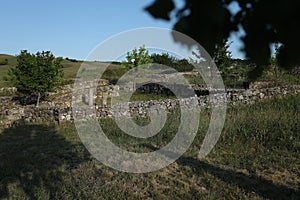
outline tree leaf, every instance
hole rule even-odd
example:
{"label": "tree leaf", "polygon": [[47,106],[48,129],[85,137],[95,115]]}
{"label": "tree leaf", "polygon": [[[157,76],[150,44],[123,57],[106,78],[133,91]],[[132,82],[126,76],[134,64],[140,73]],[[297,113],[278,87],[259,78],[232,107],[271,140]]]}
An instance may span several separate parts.
{"label": "tree leaf", "polygon": [[157,18],[166,20],[170,20],[170,16],[169,16],[171,11],[175,8],[174,3],[172,0],[156,0],[153,4],[145,8],[145,10],[149,12],[154,18]]}

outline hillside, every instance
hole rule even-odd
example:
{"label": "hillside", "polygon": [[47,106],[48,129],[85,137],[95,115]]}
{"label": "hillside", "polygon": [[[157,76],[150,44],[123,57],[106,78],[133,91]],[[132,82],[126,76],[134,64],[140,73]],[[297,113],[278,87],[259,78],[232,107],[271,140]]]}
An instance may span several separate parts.
{"label": "hillside", "polygon": [[[224,83],[227,88],[243,88],[243,81],[247,81],[247,74],[249,70],[249,64],[247,61],[239,60],[233,60],[233,64],[225,69],[225,71],[219,70],[221,71]],[[263,82],[267,84],[266,87],[271,87],[283,85],[300,85],[300,73],[291,73],[293,71],[279,70],[276,78],[276,73],[273,67],[266,67],[262,75],[256,80],[259,82]],[[0,87],[4,87],[11,86],[10,83],[3,80],[4,76],[6,76],[9,68],[16,66],[17,62],[16,56],[8,55],[4,54],[0,54]],[[64,74],[64,78],[67,83],[72,83],[83,61],[79,61],[74,59],[65,58],[62,62]],[[120,64],[115,62],[110,64],[101,78],[109,80],[109,82],[113,84],[117,82],[119,79],[127,70],[123,68]],[[195,76],[194,74],[184,74],[185,78],[192,84],[204,84],[202,77],[199,75]],[[107,62],[92,62],[92,65],[98,67],[103,67],[107,65]],[[88,69],[92,75],[96,72],[92,69]],[[7,64],[1,64],[1,62],[5,61],[7,58]]]}
{"label": "hillside", "polygon": [[0,54],[0,61],[4,61],[6,59],[8,60],[8,64],[6,65],[0,65],[0,87],[2,87],[8,85],[8,83],[6,83],[3,79],[3,78],[7,73],[10,66],[15,66],[17,64],[17,60],[15,56],[13,56],[5,54]]}
{"label": "hillside", "polygon": [[[0,65],[0,88],[3,87],[10,86],[10,82],[9,84],[8,82],[3,80],[3,79],[7,74],[10,67],[13,67],[17,65],[17,57],[15,56],[4,54],[0,54],[0,61],[5,61],[6,58],[8,62],[9,63],[4,65]],[[64,75],[64,79],[72,81],[76,76],[77,72],[80,67],[82,63],[82,61],[78,61],[73,59],[71,59],[65,58],[67,59],[63,59],[62,64],[64,68],[63,67]],[[115,63],[110,65],[108,68],[108,71],[113,71],[117,72],[117,76],[119,73],[116,71],[120,71],[121,66],[119,64]],[[100,62],[94,62],[99,66],[104,66],[108,63]],[[110,76],[105,78],[110,79]],[[123,70],[121,69],[121,71],[125,71]]]}

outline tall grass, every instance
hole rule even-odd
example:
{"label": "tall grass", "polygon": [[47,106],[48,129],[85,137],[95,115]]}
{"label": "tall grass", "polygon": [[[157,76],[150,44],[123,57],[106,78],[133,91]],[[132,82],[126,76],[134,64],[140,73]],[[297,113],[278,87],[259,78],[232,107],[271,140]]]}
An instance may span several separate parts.
{"label": "tall grass", "polygon": [[[59,126],[26,124],[22,127],[6,129],[0,133],[0,199],[7,199],[221,199],[298,199],[300,195],[299,187],[300,181],[300,121],[300,94],[279,98],[275,98],[256,103],[252,105],[241,105],[228,108],[227,117],[221,137],[212,152],[204,160],[199,160],[197,156],[210,121],[210,109],[202,110],[198,133],[193,143],[189,149],[179,160],[167,167],[158,171],[144,174],[133,174],[120,172],[105,166],[91,157],[81,142],[72,123],[63,123]],[[103,119],[99,121],[108,138],[117,145],[125,149],[136,152],[149,152],[166,145],[174,136],[177,131],[180,117],[180,112],[168,115],[167,121],[163,129],[157,135],[147,139],[137,139],[122,132],[112,119]],[[150,123],[149,118],[135,118],[136,123],[143,125]]]}

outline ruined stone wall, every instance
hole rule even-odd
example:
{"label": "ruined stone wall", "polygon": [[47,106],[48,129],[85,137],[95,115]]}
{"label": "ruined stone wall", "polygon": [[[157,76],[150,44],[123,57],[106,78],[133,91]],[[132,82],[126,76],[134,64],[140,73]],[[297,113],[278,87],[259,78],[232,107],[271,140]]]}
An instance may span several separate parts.
{"label": "ruined stone wall", "polygon": [[[80,116],[84,118],[93,117],[103,118],[115,116],[118,117],[130,117],[139,116],[144,117],[148,116],[149,107],[153,106],[157,109],[164,109],[169,112],[171,112],[179,105],[179,101],[188,109],[191,105],[195,98],[200,106],[202,108],[211,106],[209,96],[200,96],[198,97],[192,97],[179,100],[178,99],[168,100],[157,100],[137,102],[131,102],[127,103],[129,110],[124,109],[124,104],[118,104],[113,107],[117,109],[112,109],[110,105],[105,106],[101,105],[83,106],[82,109],[75,109],[76,113],[73,112],[71,105],[71,99],[67,99],[68,103],[64,102],[57,102],[53,104],[57,106],[45,103],[39,107],[35,107],[35,105],[21,106],[17,102],[12,101],[12,97],[0,97],[0,126],[7,127],[17,125],[23,121],[28,122],[52,122],[73,121],[73,115]],[[233,90],[227,90],[226,93],[227,105],[247,104],[251,104],[257,101],[273,97],[273,96],[293,94],[300,92],[300,86],[291,86],[289,87],[282,87],[266,89]],[[218,98],[221,100],[223,95],[219,95]],[[59,100],[66,101],[66,98]],[[218,95],[217,91],[214,95]]]}

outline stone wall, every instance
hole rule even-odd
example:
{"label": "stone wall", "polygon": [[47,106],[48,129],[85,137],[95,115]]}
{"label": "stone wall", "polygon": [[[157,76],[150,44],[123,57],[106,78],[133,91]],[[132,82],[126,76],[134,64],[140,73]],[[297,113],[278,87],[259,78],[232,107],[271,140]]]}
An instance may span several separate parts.
{"label": "stone wall", "polygon": [[[59,123],[63,121],[73,121],[73,115],[79,116],[83,118],[94,117],[104,118],[113,116],[120,117],[146,117],[150,107],[154,105],[157,110],[164,109],[169,112],[171,112],[179,105],[179,101],[188,109],[192,103],[196,98],[200,107],[210,107],[209,96],[200,96],[196,97],[185,98],[180,100],[176,99],[172,100],[157,100],[138,102],[130,102],[125,104],[129,107],[129,110],[124,109],[124,104],[117,104],[113,107],[117,109],[112,109],[111,106],[101,105],[83,106],[81,109],[72,109],[71,102],[65,103],[68,105],[62,104],[59,106],[50,106],[46,104],[36,108],[35,105],[22,106],[17,103],[18,102],[12,101],[12,97],[0,97],[0,127],[6,127],[17,126],[18,124],[26,122],[55,122]],[[270,98],[275,95],[285,95],[299,93],[300,91],[300,86],[292,86],[288,87],[283,87],[264,89],[234,90],[226,90],[227,104],[230,105],[236,105],[241,103],[246,104],[250,104],[260,100]],[[219,95],[216,91],[214,95],[218,95],[221,99],[223,95]],[[76,110],[76,114],[72,112]]]}
{"label": "stone wall", "polygon": [[0,96],[14,95],[17,91],[17,88],[13,87],[2,87],[4,88],[0,88]]}

